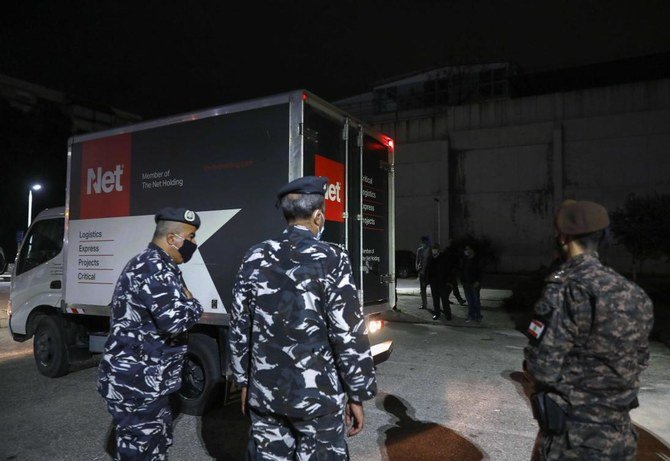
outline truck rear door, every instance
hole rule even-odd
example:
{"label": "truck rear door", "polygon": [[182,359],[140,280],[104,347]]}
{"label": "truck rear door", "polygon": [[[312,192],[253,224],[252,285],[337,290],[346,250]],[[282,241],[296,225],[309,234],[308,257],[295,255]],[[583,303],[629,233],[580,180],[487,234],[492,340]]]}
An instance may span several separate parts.
{"label": "truck rear door", "polygon": [[393,283],[391,279],[391,264],[392,206],[390,190],[391,182],[390,149],[384,141],[366,132],[364,128],[347,117],[338,114],[327,107],[321,107],[318,101],[311,105],[308,98],[304,108],[303,128],[303,170],[305,175],[328,176],[329,182],[326,198],[326,227],[323,236],[324,240],[344,245],[348,249],[361,298],[365,306],[392,304]]}

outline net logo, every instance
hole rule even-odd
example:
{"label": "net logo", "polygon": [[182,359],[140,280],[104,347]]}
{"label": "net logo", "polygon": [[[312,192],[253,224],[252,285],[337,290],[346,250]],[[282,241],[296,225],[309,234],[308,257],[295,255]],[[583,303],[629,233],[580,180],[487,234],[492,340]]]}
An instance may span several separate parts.
{"label": "net logo", "polygon": [[109,193],[113,191],[123,192],[123,187],[121,184],[121,176],[123,173],[123,165],[116,165],[113,171],[108,170],[103,173],[102,171],[102,167],[98,167],[97,170],[93,168],[89,168],[87,172],[87,181],[86,194],[89,195],[93,192],[97,194],[104,193]]}
{"label": "net logo", "polygon": [[130,210],[131,135],[126,133],[121,135],[84,142],[82,148],[80,207],[79,219],[86,219],[110,217],[127,216]]}
{"label": "net logo", "polygon": [[345,171],[344,164],[319,155],[315,155],[315,175],[320,176],[324,176],[328,178],[328,185],[325,193],[326,205],[326,219],[329,221],[344,222],[344,216],[346,199],[345,182]]}
{"label": "net logo", "polygon": [[329,184],[326,191],[325,196],[326,200],[334,202],[342,202],[341,196],[340,194],[342,185],[339,181],[334,184]]}

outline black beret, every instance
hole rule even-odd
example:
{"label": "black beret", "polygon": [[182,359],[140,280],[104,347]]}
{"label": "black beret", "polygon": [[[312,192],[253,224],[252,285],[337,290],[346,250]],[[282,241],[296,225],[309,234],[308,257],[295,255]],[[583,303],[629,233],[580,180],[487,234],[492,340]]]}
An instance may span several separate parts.
{"label": "black beret", "polygon": [[584,201],[566,200],[561,204],[555,218],[555,224],[557,229],[562,233],[568,235],[578,235],[591,233],[607,228],[610,222],[607,211],[602,205],[589,201]]}
{"label": "black beret", "polygon": [[328,179],[327,177],[317,176],[305,176],[294,180],[283,186],[278,192],[277,196],[279,200],[286,195],[291,193],[302,194],[314,194],[325,195]]}
{"label": "black beret", "polygon": [[200,218],[196,212],[185,208],[181,208],[165,207],[158,211],[155,216],[155,222],[164,221],[171,221],[180,222],[192,225],[198,229],[201,224]]}

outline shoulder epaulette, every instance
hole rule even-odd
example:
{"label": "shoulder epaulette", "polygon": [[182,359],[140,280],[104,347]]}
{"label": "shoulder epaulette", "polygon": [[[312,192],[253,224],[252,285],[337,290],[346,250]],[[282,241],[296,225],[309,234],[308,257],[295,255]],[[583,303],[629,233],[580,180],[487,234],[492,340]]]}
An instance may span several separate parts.
{"label": "shoulder epaulette", "polygon": [[566,281],[568,277],[567,273],[564,269],[560,269],[548,275],[545,280],[548,283],[562,283]]}

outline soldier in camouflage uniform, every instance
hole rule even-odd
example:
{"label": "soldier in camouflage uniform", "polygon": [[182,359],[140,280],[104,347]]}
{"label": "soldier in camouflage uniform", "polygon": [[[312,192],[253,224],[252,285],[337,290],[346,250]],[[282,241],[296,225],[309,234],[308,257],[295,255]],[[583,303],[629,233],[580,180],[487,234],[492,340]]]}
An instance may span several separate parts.
{"label": "soldier in camouflage uniform", "polygon": [[195,234],[200,225],[200,219],[195,212],[181,208],[164,208],[155,215],[156,227],[152,241],[147,248],[128,262],[118,279],[111,304],[110,331],[99,367],[97,389],[106,401],[115,428],[117,453],[115,460],[167,460],[167,450],[172,443],[172,419],[168,396],[178,390],[181,384],[181,372],[187,347],[186,331],[199,321],[203,308],[187,288],[177,265],[188,261],[196,249]]}
{"label": "soldier in camouflage uniform", "polygon": [[[567,260],[549,277],[542,296],[535,306],[535,317],[528,328],[529,344],[525,349],[524,369],[535,385],[534,397],[543,392],[548,396],[547,407],[558,408],[558,411],[542,412],[534,405],[534,413],[539,422],[549,412],[552,428],[540,424],[537,460],[635,460],[637,434],[629,418],[630,409],[636,407],[640,373],[649,364],[648,339],[653,321],[653,305],[641,288],[599,261],[597,250],[609,222],[607,211],[599,204],[582,201],[565,201],[556,214],[557,242]],[[564,423],[555,425],[557,412]]]}
{"label": "soldier in camouflage uniform", "polygon": [[283,187],[277,196],[288,225],[281,236],[253,246],[246,253],[234,286],[230,326],[230,359],[235,383],[242,387],[242,411],[249,413],[252,422],[249,443],[250,459],[293,460],[346,460],[349,455],[344,433],[352,437],[363,429],[364,422],[363,402],[376,394],[376,380],[363,313],[353,280],[349,257],[341,247],[319,241],[325,222],[324,192],[328,178],[308,176],[296,180]]}

